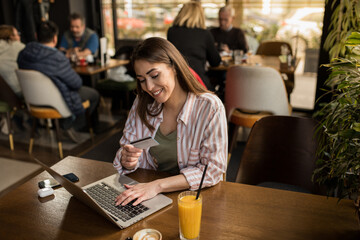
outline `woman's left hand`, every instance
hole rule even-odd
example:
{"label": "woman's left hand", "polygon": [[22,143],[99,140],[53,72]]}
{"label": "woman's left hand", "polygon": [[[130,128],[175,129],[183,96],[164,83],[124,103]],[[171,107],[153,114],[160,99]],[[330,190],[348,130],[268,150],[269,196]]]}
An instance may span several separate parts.
{"label": "woman's left hand", "polygon": [[137,205],[143,201],[150,199],[154,197],[158,194],[160,193],[160,189],[159,185],[157,181],[151,181],[153,182],[145,183],[141,183],[134,185],[130,185],[124,184],[124,185],[127,189],[118,196],[115,201],[116,201],[116,206],[120,205],[121,204],[123,206],[127,204],[135,199],[137,199],[133,204],[133,205]]}

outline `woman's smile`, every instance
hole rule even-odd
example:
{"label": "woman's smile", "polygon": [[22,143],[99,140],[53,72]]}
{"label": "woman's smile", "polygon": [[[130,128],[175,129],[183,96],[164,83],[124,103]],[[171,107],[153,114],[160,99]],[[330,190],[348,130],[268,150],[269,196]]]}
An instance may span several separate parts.
{"label": "woman's smile", "polygon": [[153,96],[156,97],[163,91],[163,88],[160,89],[154,92],[152,92]]}

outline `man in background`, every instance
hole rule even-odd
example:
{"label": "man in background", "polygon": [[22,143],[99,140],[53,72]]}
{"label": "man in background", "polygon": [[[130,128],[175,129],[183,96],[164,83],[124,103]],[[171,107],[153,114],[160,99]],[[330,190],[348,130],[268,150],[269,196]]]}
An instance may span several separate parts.
{"label": "man in background", "polygon": [[86,123],[84,114],[85,110],[82,105],[82,101],[89,100],[90,102],[90,106],[89,111],[92,116],[93,122],[96,122],[97,114],[96,110],[99,100],[99,95],[97,91],[89,87],[82,86],[82,80],[78,74],[73,70],[68,59],[59,50],[55,48],[58,40],[58,28],[55,23],[49,21],[40,23],[37,29],[37,36],[38,42],[34,42],[28,43],[24,49],[20,52],[17,60],[20,69],[26,69],[37,70],[50,78],[58,88],[62,95],[66,103],[73,115],[70,117],[65,119],[61,119],[60,123],[62,128],[67,131],[66,132],[69,138],[75,142],[79,142],[79,137],[74,129],[80,129],[84,127]]}
{"label": "man in background", "polygon": [[90,55],[96,55],[98,51],[99,45],[99,39],[97,34],[92,30],[86,27],[85,20],[83,16],[78,13],[72,13],[70,16],[70,30],[66,31],[62,37],[61,42],[60,40],[59,50],[65,52],[67,57],[70,58],[74,53],[76,56],[78,58],[84,57],[85,58]]}
{"label": "man in background", "polygon": [[239,49],[244,51],[245,54],[248,50],[248,47],[245,36],[244,32],[239,28],[233,27],[232,23],[234,18],[235,12],[234,7],[227,5],[219,9],[219,27],[210,30],[213,36],[219,52],[223,51],[228,52],[231,50]]}

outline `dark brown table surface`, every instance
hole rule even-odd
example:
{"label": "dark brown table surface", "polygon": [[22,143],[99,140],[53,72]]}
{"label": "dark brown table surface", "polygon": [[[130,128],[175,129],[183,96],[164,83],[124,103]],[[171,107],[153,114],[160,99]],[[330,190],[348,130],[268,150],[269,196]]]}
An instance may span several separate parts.
{"label": "dark brown table surface", "polygon": [[[239,65],[248,66],[258,66],[271,67],[277,70],[281,73],[289,74],[293,74],[295,71],[300,59],[298,58],[295,63],[295,66],[290,66],[290,67],[286,64],[281,64],[278,56],[253,55],[250,55],[246,62]],[[216,67],[212,67],[208,68],[211,70],[222,71],[227,71],[230,67],[235,65],[232,59],[228,57],[226,57],[222,63],[218,66]],[[226,62],[226,64],[223,63]]]}
{"label": "dark brown table surface", "polygon": [[108,63],[103,66],[95,65],[80,66],[76,66],[73,68],[78,74],[85,75],[94,75],[100,73],[109,69],[117,67],[128,64],[129,62],[129,60],[110,59]]}
{"label": "dark brown table surface", "polygon": [[110,59],[106,65],[102,66],[97,65],[77,66],[73,67],[74,70],[80,75],[89,77],[91,82],[91,86],[94,88],[96,87],[96,83],[100,80],[100,73],[108,70],[114,68],[125,65],[129,63],[129,60]]}
{"label": "dark brown table surface", "polygon": [[[360,239],[359,225],[356,219],[353,201],[343,200],[338,203],[336,198],[278,190],[228,182],[222,182],[217,185],[202,191],[203,199],[203,212],[200,239],[330,239]],[[49,173],[43,172],[37,176],[0,198],[0,239],[125,239],[141,229],[146,228],[155,228],[161,232],[164,240],[173,239],[179,239],[177,204],[176,198],[179,192],[165,194],[174,200],[173,204],[126,229],[121,230],[88,207],[73,197],[63,188],[55,189],[55,195],[42,199],[37,196],[38,182],[49,177]],[[98,161],[73,157],[67,157],[52,167],[63,175],[70,172],[76,173],[80,180],[77,184],[83,186],[115,173],[112,164]],[[161,177],[165,178],[166,174],[140,169],[129,175],[140,182],[144,182]]]}

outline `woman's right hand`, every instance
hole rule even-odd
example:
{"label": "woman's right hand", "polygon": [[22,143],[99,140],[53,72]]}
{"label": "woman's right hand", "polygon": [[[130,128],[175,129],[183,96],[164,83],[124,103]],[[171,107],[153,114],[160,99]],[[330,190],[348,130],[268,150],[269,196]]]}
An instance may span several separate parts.
{"label": "woman's right hand", "polygon": [[144,150],[134,147],[133,145],[127,144],[126,146],[125,144],[122,150],[121,165],[125,168],[129,170],[131,170],[135,168],[138,162],[138,160],[141,155],[143,151]]}

